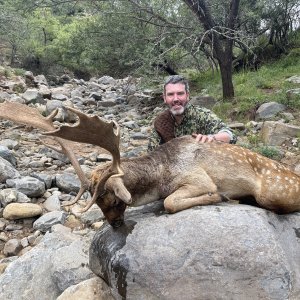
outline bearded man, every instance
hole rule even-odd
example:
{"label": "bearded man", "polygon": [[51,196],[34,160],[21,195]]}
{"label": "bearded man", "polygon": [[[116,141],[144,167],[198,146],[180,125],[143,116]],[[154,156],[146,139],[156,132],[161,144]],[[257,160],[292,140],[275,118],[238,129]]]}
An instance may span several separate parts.
{"label": "bearded man", "polygon": [[237,138],[231,129],[211,111],[205,108],[192,105],[189,101],[189,85],[187,80],[182,76],[179,75],[169,76],[164,85],[163,98],[165,103],[168,107],[168,109],[157,116],[154,122],[154,128],[149,140],[148,151],[154,150],[157,146],[177,137],[185,135],[191,135],[200,143],[219,141],[227,143],[236,143]]}

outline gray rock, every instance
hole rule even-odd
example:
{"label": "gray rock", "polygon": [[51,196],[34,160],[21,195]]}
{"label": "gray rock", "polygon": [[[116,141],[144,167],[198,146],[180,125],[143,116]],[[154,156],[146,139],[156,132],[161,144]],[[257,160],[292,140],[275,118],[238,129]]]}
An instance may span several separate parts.
{"label": "gray rock", "polygon": [[134,121],[125,121],[127,122],[123,122],[123,125],[128,128],[131,129],[135,129],[139,128],[138,124]]}
{"label": "gray rock", "polygon": [[100,84],[107,85],[115,85],[116,81],[113,77],[107,76],[102,76],[102,77],[98,79],[98,83]]}
{"label": "gray rock", "polygon": [[3,102],[11,99],[12,95],[4,91],[0,90],[0,103],[4,103]]}
{"label": "gray rock", "polygon": [[58,160],[64,163],[68,163],[69,161],[69,159],[63,154],[53,150],[46,147],[43,147],[39,152],[39,153],[56,160]]}
{"label": "gray rock", "polygon": [[80,188],[80,181],[76,175],[68,173],[62,173],[64,174],[60,174],[56,175],[56,186],[58,187],[63,191],[68,193],[73,192],[78,192]]}
{"label": "gray rock", "polygon": [[40,85],[48,86],[48,84],[47,80],[45,76],[41,74],[42,75],[38,75],[34,77],[34,80],[35,84],[39,86]]}
{"label": "gray rock", "polygon": [[0,183],[3,183],[10,179],[20,176],[19,172],[5,159],[1,157],[0,158]]}
{"label": "gray rock", "polygon": [[25,102],[26,104],[33,103],[45,104],[46,102],[43,97],[41,93],[36,89],[27,89],[22,95],[22,96],[25,100]]}
{"label": "gray rock", "polygon": [[94,276],[88,268],[88,261],[87,250],[89,243],[89,238],[85,237],[81,237],[73,234],[51,233],[47,233],[39,244],[19,258],[9,264],[5,271],[0,277],[0,299],[10,299],[15,300],[20,299],[24,300],[41,299],[54,300],[67,288]]}
{"label": "gray rock", "polygon": [[98,101],[97,104],[98,106],[107,107],[111,107],[116,105],[117,103],[116,104],[115,100],[105,100],[101,101]]}
{"label": "gray rock", "polygon": [[16,150],[19,148],[19,143],[17,141],[10,139],[4,139],[0,141],[0,144],[5,147],[6,147],[11,150],[13,149]]}
{"label": "gray rock", "polygon": [[300,76],[299,75],[295,75],[293,76],[292,76],[286,79],[286,81],[288,81],[294,83],[298,83],[299,85],[300,81]]}
{"label": "gray rock", "polygon": [[44,208],[48,211],[60,211],[61,209],[59,195],[55,194],[52,195],[46,199],[46,200],[43,204]]}
{"label": "gray rock", "polygon": [[16,167],[16,159],[13,153],[8,148],[8,147],[1,145],[0,146],[0,157],[4,158],[5,159],[9,162],[10,162],[13,167]]}
{"label": "gray rock", "polygon": [[4,251],[3,249],[4,255],[9,256],[13,256],[17,255],[20,250],[22,249],[22,244],[21,246],[20,240],[16,239],[12,239],[8,241],[7,241],[4,247]]}
{"label": "gray rock", "polygon": [[291,89],[286,91],[287,96],[289,100],[295,99],[297,98],[299,99],[300,92],[300,88],[295,88],[297,89]]}
{"label": "gray rock", "polygon": [[101,101],[102,99],[102,94],[98,92],[93,92],[88,96],[90,97],[97,101]]}
{"label": "gray rock", "polygon": [[300,127],[295,125],[291,125],[279,122],[273,121],[265,121],[261,130],[261,136],[263,143],[268,145],[275,146],[279,146],[283,144],[287,139],[299,136],[300,134]]}
{"label": "gray rock", "polygon": [[191,101],[190,99],[191,104],[198,106],[203,107],[210,109],[214,108],[213,107],[217,102],[218,101],[214,98],[210,96],[206,95],[207,96],[199,96],[191,97]]}
{"label": "gray rock", "polygon": [[52,113],[55,109],[61,108],[63,107],[63,103],[61,101],[57,100],[48,100],[46,103],[46,112],[48,115]]}
{"label": "gray rock", "polygon": [[256,119],[268,119],[274,117],[276,114],[285,110],[285,106],[282,104],[275,102],[269,102],[263,104],[257,109],[256,114]]}
{"label": "gray rock", "polygon": [[96,222],[104,219],[104,216],[102,212],[99,207],[96,207],[92,206],[94,207],[88,210],[88,211],[81,214],[80,216],[80,220],[85,224],[90,225]]}
{"label": "gray rock", "polygon": [[298,299],[300,295],[300,250],[299,243],[300,213],[279,216],[259,208],[243,205],[227,204],[212,206],[197,207],[170,215],[164,213],[160,202],[157,208],[147,213],[147,207],[128,212],[124,226],[114,229],[108,225],[102,227],[95,235],[90,250],[90,266],[94,273],[105,279],[111,288],[113,296],[117,299],[170,299],[174,300],[189,299],[207,299],[270,299],[274,300],[291,299]]}
{"label": "gray rock", "polygon": [[148,139],[148,136],[142,133],[138,132],[137,133],[133,133],[130,137],[131,139],[136,140],[141,140]]}
{"label": "gray rock", "polygon": [[55,176],[44,173],[33,173],[31,176],[38,179],[39,180],[43,182],[44,182],[46,189],[48,189],[52,187],[53,180],[55,179]]}
{"label": "gray rock", "polygon": [[61,101],[65,101],[69,98],[65,95],[60,93],[53,93],[52,95],[52,99],[54,100]]}
{"label": "gray rock", "polygon": [[45,190],[45,186],[44,182],[41,181],[36,178],[29,176],[25,176],[21,178],[12,179],[8,179],[7,178],[6,183],[9,187],[13,187],[18,191],[28,196],[29,197],[38,197],[44,194]]}
{"label": "gray rock", "polygon": [[49,231],[53,225],[57,224],[61,224],[63,225],[65,223],[67,215],[65,212],[59,211],[53,211],[45,214],[39,218],[33,223],[33,227],[35,230],[39,230],[43,232]]}
{"label": "gray rock", "polygon": [[21,192],[20,192],[15,189],[11,188],[6,188],[8,189],[2,189],[0,192],[0,202],[4,208],[7,204],[14,202],[23,203],[27,203],[31,202],[31,199]]}

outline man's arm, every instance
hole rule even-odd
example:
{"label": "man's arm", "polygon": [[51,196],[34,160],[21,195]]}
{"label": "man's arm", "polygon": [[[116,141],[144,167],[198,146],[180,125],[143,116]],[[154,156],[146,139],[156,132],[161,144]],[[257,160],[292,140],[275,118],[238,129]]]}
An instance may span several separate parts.
{"label": "man's arm", "polygon": [[149,138],[148,144],[148,148],[147,150],[148,152],[152,151],[158,147],[161,143],[161,138],[155,129],[153,129],[151,134]]}
{"label": "man's arm", "polygon": [[198,120],[199,124],[204,124],[202,125],[206,130],[199,132],[195,132],[194,136],[198,142],[207,142],[220,141],[228,143],[236,143],[237,138],[233,131],[216,115],[211,111],[207,109],[202,108],[200,112],[198,110]]}

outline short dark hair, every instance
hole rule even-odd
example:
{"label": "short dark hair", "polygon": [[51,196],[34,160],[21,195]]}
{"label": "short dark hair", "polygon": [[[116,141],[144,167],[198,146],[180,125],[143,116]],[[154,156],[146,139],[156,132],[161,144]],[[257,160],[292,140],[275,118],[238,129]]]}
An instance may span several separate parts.
{"label": "short dark hair", "polygon": [[187,79],[183,78],[185,77],[181,75],[171,75],[173,76],[169,76],[166,80],[164,84],[164,93],[165,95],[165,91],[166,85],[171,83],[172,84],[180,83],[184,84],[186,92],[189,93],[189,84],[187,80]]}

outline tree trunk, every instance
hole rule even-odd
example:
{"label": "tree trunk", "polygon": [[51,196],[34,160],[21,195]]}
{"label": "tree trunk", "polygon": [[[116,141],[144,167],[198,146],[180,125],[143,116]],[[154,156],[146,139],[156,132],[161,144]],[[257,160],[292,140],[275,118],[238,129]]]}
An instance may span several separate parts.
{"label": "tree trunk", "polygon": [[232,65],[230,61],[230,64],[222,62],[219,61],[219,65],[221,74],[222,82],[223,98],[226,99],[232,99],[234,96],[234,88],[232,80]]}

